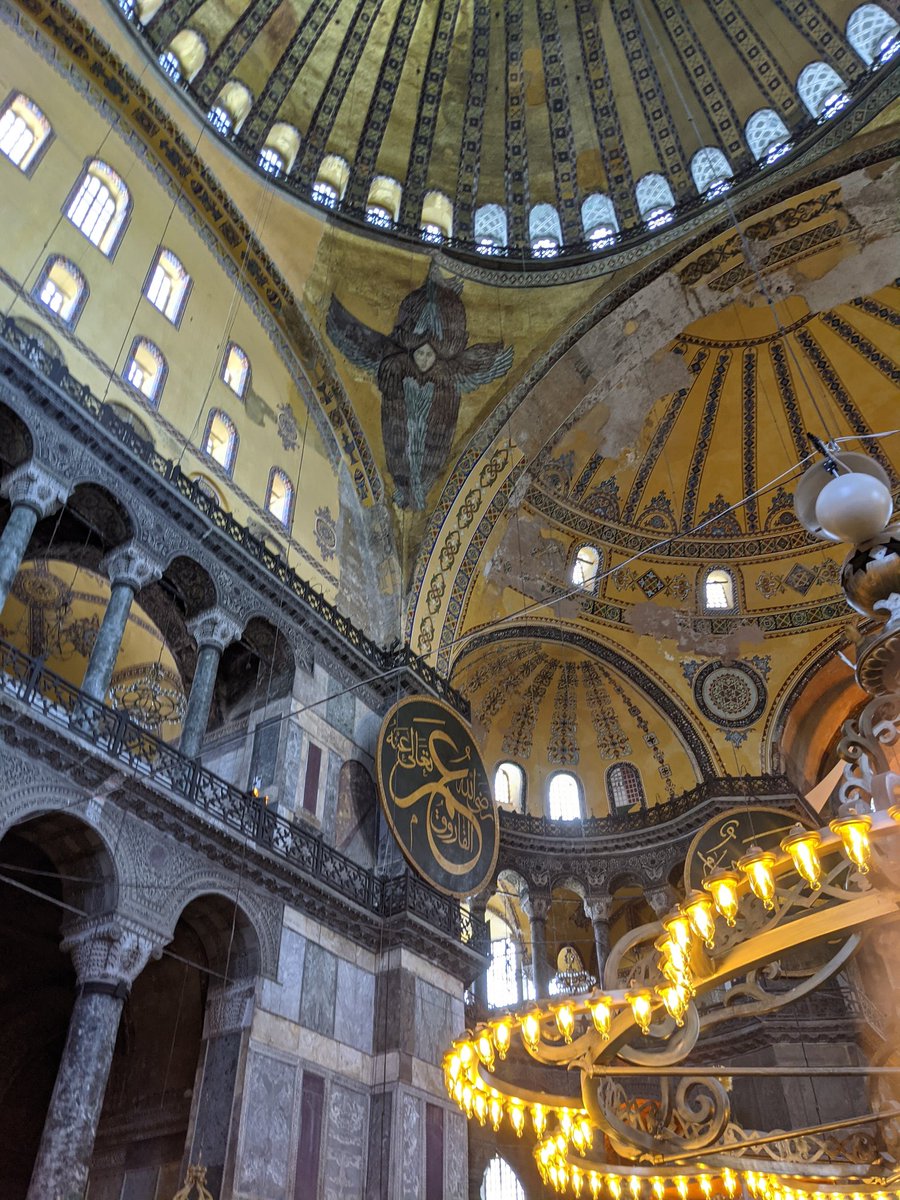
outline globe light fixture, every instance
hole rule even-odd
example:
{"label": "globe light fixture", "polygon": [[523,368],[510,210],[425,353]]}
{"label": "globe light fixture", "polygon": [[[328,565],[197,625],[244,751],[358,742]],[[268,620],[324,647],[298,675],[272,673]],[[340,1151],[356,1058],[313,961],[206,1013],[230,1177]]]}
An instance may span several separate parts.
{"label": "globe light fixture", "polygon": [[815,506],[816,519],[822,529],[832,540],[846,542],[855,546],[866,542],[881,532],[890,521],[893,505],[891,492],[885,483],[869,474],[853,472],[838,475],[829,481],[819,494]]}

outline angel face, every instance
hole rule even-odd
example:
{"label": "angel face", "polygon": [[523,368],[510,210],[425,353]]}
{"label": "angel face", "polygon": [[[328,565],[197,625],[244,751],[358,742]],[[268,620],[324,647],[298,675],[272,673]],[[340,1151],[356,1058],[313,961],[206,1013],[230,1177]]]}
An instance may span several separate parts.
{"label": "angel face", "polygon": [[422,374],[426,374],[430,371],[434,364],[437,356],[435,351],[431,345],[426,342],[417,348],[413,354],[413,359],[417,367]]}

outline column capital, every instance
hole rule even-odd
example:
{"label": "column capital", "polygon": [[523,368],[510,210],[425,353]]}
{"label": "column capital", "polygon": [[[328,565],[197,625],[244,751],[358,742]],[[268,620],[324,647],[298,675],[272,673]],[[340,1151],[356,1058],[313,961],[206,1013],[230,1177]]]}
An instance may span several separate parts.
{"label": "column capital", "polygon": [[584,899],[583,904],[585,914],[592,922],[599,921],[608,922],[610,917],[613,903],[613,897],[608,895],[590,896]]}
{"label": "column capital", "polygon": [[202,612],[188,622],[188,630],[196,640],[199,648],[210,646],[222,651],[231,643],[238,640],[242,634],[245,625],[221,607],[214,607]]}
{"label": "column capital", "polygon": [[40,518],[46,517],[66,501],[71,491],[70,485],[62,482],[53,474],[34,460],[32,460],[13,469],[0,483],[0,493],[6,496],[14,507],[21,505],[32,508]]}
{"label": "column capital", "polygon": [[60,948],[71,954],[79,984],[96,983],[130,985],[143,969],[151,956],[159,957],[165,943],[153,932],[121,917],[108,915],[77,920],[65,928]]}
{"label": "column capital", "polygon": [[645,889],[645,898],[658,918],[662,918],[676,905],[677,899],[675,890],[670,884],[659,884],[654,887]]}
{"label": "column capital", "polygon": [[208,990],[203,1034],[204,1038],[209,1038],[243,1029],[251,1025],[253,1013],[256,982],[255,978],[241,978],[230,984],[219,981],[212,983]]}
{"label": "column capital", "polygon": [[103,558],[100,565],[111,584],[127,584],[135,593],[148,584],[160,578],[164,569],[164,563],[147,549],[136,541],[129,541],[110,550]]}
{"label": "column capital", "polygon": [[531,922],[538,921],[546,921],[549,915],[551,904],[551,896],[538,894],[523,897],[521,904],[524,912]]}

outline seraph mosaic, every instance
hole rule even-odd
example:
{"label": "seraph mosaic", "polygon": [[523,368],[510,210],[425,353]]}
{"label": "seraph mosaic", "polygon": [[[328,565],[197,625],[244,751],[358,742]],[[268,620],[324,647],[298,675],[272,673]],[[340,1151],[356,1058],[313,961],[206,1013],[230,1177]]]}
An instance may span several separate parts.
{"label": "seraph mosaic", "polygon": [[387,466],[395,485],[394,502],[399,508],[424,510],[427,495],[447,459],[456,429],[461,396],[504,376],[513,362],[513,349],[500,342],[469,344],[465,306],[461,298],[462,281],[440,279],[432,269],[424,283],[406,296],[400,304],[392,331],[388,335],[364,325],[332,295],[326,327],[329,338],[351,363],[374,375],[381,395],[381,419]]}

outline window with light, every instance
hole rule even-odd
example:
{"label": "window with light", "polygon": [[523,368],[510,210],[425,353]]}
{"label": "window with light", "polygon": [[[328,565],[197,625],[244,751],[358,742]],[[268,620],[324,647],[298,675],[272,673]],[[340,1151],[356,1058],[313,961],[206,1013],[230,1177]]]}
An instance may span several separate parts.
{"label": "window with light", "polygon": [[338,193],[336,188],[331,184],[324,181],[318,181],[313,185],[312,192],[312,198],[314,202],[326,208],[333,209],[337,208],[338,198]]}
{"label": "window with light", "polygon": [[529,235],[532,254],[535,258],[551,258],[557,255],[563,240],[561,225],[558,213],[554,207],[546,202],[534,205],[529,214]]}
{"label": "window with light", "polygon": [[849,98],[846,94],[843,80],[830,65],[824,62],[814,62],[805,67],[798,78],[797,91],[812,117],[828,119],[849,103]]}
{"label": "window with light", "polygon": [[284,471],[278,468],[273,468],[270,474],[266,500],[266,510],[285,527],[289,526],[292,509],[294,492],[291,480]]}
{"label": "window with light", "polygon": [[748,120],[745,126],[745,139],[750,150],[761,165],[769,165],[788,152],[791,148],[790,133],[780,116],[772,109],[761,109],[754,113]]}
{"label": "window with light", "polygon": [[708,571],[704,579],[703,588],[703,605],[709,611],[728,611],[735,608],[735,588],[734,579],[730,571],[723,568],[715,568]]}
{"label": "window with light", "polygon": [[220,105],[214,105],[209,110],[207,114],[207,120],[217,132],[226,137],[231,131],[233,124],[231,115],[225,108]]}
{"label": "window with light", "polygon": [[573,585],[592,591],[596,589],[601,560],[599,549],[591,545],[583,545],[577,550],[572,564],[571,577]]}
{"label": "window with light", "polygon": [[87,297],[87,285],[84,277],[77,267],[67,259],[58,256],[48,259],[32,294],[49,310],[70,326],[74,324]]}
{"label": "window with light", "polygon": [[891,58],[900,48],[900,24],[880,5],[872,3],[865,3],[856,8],[849,17],[846,28],[847,40],[868,66],[877,66]]}
{"label": "window with light", "polygon": [[176,54],[171,50],[167,50],[159,55],[158,61],[161,68],[164,73],[171,81],[176,83],[180,82],[181,76],[181,64]]}
{"label": "window with light", "polygon": [[0,117],[0,152],[14,165],[25,173],[35,165],[39,154],[48,142],[52,131],[49,122],[40,109],[25,94],[17,93],[9,99]]}
{"label": "window with light", "polygon": [[494,798],[497,805],[515,812],[524,812],[525,782],[525,776],[522,767],[516,763],[507,761],[499,764],[496,770],[494,778]]}
{"label": "window with light", "polygon": [[506,213],[502,206],[495,204],[486,204],[478,208],[475,213],[473,231],[476,244],[479,253],[490,255],[497,253],[507,245],[508,234]]}
{"label": "window with light", "polygon": [[496,1008],[517,1004],[519,1000],[519,979],[521,972],[521,953],[510,925],[497,913],[489,910],[486,915],[491,941],[491,960],[486,975],[486,998],[489,1007]]}
{"label": "window with light", "polygon": [[376,227],[390,229],[393,224],[393,219],[390,212],[382,206],[371,204],[366,207],[365,218],[367,223]]}
{"label": "window with light", "polygon": [[156,408],[158,405],[167,370],[166,361],[159,348],[147,339],[139,338],[133,344],[123,374],[126,381],[139,392]]}
{"label": "window with light", "polygon": [[104,162],[95,160],[88,165],[67,206],[66,215],[75,227],[95,246],[108,257],[112,254],[121,236],[130,205],[130,195],[124,183],[115,171]]}
{"label": "window with light", "polygon": [[203,447],[204,453],[220,465],[226,472],[232,473],[237,450],[238,436],[235,425],[222,410],[213,409],[209,417]]}
{"label": "window with light", "polygon": [[264,147],[260,152],[258,158],[258,165],[265,173],[277,178],[281,176],[284,172],[285,164],[283,157],[275,150],[270,147]]}
{"label": "window with light", "polygon": [[569,772],[557,772],[550,780],[548,791],[548,816],[553,820],[568,821],[580,819],[582,815],[581,789],[577,778]]}
{"label": "window with light", "polygon": [[621,813],[630,811],[635,807],[646,808],[646,797],[638,768],[632,763],[616,763],[608,769],[606,775],[606,785],[609,808],[612,813]]}
{"label": "window with light", "polygon": [[480,1200],[526,1200],[524,1189],[512,1168],[501,1156],[495,1155],[491,1160],[485,1170],[480,1191]]}
{"label": "window with light", "polygon": [[675,197],[668,182],[662,174],[650,173],[638,180],[635,190],[638,208],[648,228],[654,229],[670,223],[674,218]]}
{"label": "window with light", "polygon": [[241,347],[232,342],[227,347],[222,366],[222,380],[240,399],[244,397],[250,378],[250,362],[248,357]]}
{"label": "window with light", "polygon": [[171,251],[163,248],[159,252],[148,282],[145,294],[150,303],[176,326],[181,317],[191,282],[190,277],[180,261]]}
{"label": "window with light", "polygon": [[609,196],[598,192],[585,198],[581,208],[582,224],[587,242],[593,250],[603,250],[616,243],[618,231],[618,222],[614,206]]}
{"label": "window with light", "polygon": [[691,173],[697,192],[707,200],[714,199],[729,190],[733,173],[730,165],[723,151],[717,147],[706,146],[696,152],[691,160]]}

